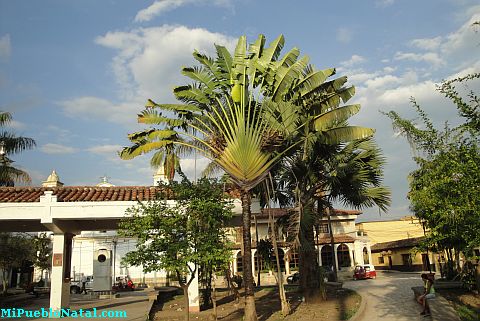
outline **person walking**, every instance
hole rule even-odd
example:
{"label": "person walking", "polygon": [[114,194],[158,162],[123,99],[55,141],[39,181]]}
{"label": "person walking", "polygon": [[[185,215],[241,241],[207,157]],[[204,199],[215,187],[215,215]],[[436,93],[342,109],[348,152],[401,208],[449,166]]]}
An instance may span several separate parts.
{"label": "person walking", "polygon": [[83,276],[82,274],[81,283],[82,286],[81,287],[80,294],[85,293],[83,294],[87,294],[86,285],[87,279],[84,274]]}

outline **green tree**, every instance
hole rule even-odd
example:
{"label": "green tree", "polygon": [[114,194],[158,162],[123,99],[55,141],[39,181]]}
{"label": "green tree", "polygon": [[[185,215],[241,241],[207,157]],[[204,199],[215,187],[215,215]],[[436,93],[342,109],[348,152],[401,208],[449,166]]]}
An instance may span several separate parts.
{"label": "green tree", "polygon": [[186,320],[189,320],[188,303],[188,287],[194,279],[199,267],[203,266],[202,273],[210,273],[216,269],[223,270],[230,260],[231,252],[227,247],[225,231],[226,222],[232,215],[230,201],[226,200],[220,184],[206,179],[199,180],[195,185],[184,178],[181,183],[173,182],[168,185],[163,186],[163,191],[176,201],[175,205],[170,205],[164,200],[166,195],[159,195],[159,200],[140,204],[127,210],[127,217],[121,222],[119,232],[124,236],[137,238],[138,242],[137,249],[126,254],[123,263],[137,266],[142,265],[145,272],[165,270],[175,274],[184,293],[186,307]]}
{"label": "green tree", "polygon": [[27,172],[12,166],[13,161],[7,156],[21,152],[25,150],[31,149],[36,145],[33,139],[21,136],[19,137],[4,128],[7,125],[11,122],[12,118],[11,113],[0,111],[0,147],[1,151],[0,156],[0,186],[14,186],[15,183],[30,183],[31,179]]}
{"label": "green tree", "polygon": [[52,262],[52,253],[51,240],[47,233],[41,233],[33,238],[34,254],[34,258],[33,262],[34,266],[41,270],[41,280],[43,280],[43,272],[46,270],[50,270]]}
{"label": "green tree", "polygon": [[371,137],[344,144],[327,144],[317,141],[310,149],[310,157],[304,158],[301,152],[288,159],[282,165],[278,174],[278,182],[279,190],[284,197],[283,202],[289,205],[295,205],[298,210],[290,212],[288,234],[300,247],[300,266],[302,290],[307,300],[321,299],[322,295],[320,273],[314,243],[314,228],[318,221],[324,217],[328,218],[331,241],[333,244],[333,236],[330,215],[335,201],[350,207],[361,209],[367,207],[378,206],[385,211],[390,202],[390,190],[382,185],[384,159]]}
{"label": "green tree", "polygon": [[[480,226],[480,199],[477,192],[480,185],[479,167],[480,162],[479,145],[479,99],[476,93],[468,88],[468,81],[480,78],[480,74],[472,74],[444,82],[436,89],[452,102],[465,122],[453,128],[447,122],[442,129],[437,129],[422,108],[412,99],[413,106],[420,117],[422,124],[417,124],[413,121],[403,118],[393,111],[386,114],[392,121],[394,128],[406,137],[415,153],[414,159],[419,168],[409,174],[410,184],[410,190],[408,196],[411,203],[411,209],[426,225],[429,231],[424,246],[446,251],[449,265],[452,269],[454,260],[459,269],[459,253],[463,252],[467,257],[471,256],[474,248],[480,244],[478,233]],[[467,89],[466,94],[460,92],[457,87],[461,84]]]}
{"label": "green tree", "polygon": [[[319,70],[308,64],[309,59],[306,55],[298,59],[300,51],[295,47],[280,58],[284,37],[280,36],[265,48],[265,37],[261,34],[247,50],[246,37],[240,37],[233,55],[224,47],[216,45],[217,55],[215,60],[195,51],[194,57],[202,66],[182,69],[182,73],[194,81],[192,85],[176,87],[173,94],[185,104],[158,104],[149,99],[145,109],[139,117],[140,122],[158,126],[154,131],[146,130],[140,136],[150,135],[155,144],[150,144],[150,148],[138,148],[139,153],[157,149],[164,150],[169,143],[197,149],[229,175],[242,192],[244,257],[250,258],[251,253],[250,216],[251,189],[263,180],[273,166],[285,155],[303,144],[309,146],[315,139],[313,132],[321,132],[323,139],[335,142],[346,141],[371,136],[373,129],[343,125],[345,119],[359,111],[359,105],[339,106],[354,95],[354,87],[343,87],[347,80],[343,77],[327,81],[335,73],[335,69]],[[251,263],[248,258],[244,263],[244,273],[246,297],[245,320],[256,320]],[[123,149],[121,156],[132,153],[137,143]]]}
{"label": "green tree", "polygon": [[3,295],[7,295],[8,286],[7,282],[10,271],[14,268],[20,268],[27,260],[31,260],[34,256],[31,238],[25,235],[9,233],[0,233],[0,270],[2,271],[3,285]]}

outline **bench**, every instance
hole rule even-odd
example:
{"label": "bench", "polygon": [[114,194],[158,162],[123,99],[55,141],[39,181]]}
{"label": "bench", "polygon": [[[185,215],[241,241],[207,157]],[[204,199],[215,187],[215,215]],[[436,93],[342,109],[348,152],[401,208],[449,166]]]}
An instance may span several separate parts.
{"label": "bench", "polygon": [[[436,297],[432,299],[427,299],[426,303],[430,311],[432,321],[460,321],[460,319],[454,308],[451,305],[444,297],[437,293],[436,292]],[[415,300],[424,293],[424,287],[419,286],[417,287],[412,287],[412,291],[414,292]]]}
{"label": "bench", "polygon": [[36,296],[38,296],[42,294],[49,294],[50,292],[50,287],[41,287],[35,286],[33,292]]}

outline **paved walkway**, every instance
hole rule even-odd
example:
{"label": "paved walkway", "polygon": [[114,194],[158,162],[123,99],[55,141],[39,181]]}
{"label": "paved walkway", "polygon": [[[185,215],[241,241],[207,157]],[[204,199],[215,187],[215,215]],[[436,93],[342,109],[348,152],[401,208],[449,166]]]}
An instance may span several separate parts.
{"label": "paved walkway", "polygon": [[[140,321],[146,321],[153,302],[149,300],[149,291],[147,288],[145,291],[125,292],[120,293],[120,297],[111,299],[92,299],[88,296],[79,294],[71,296],[71,302],[70,309],[77,311],[81,309],[84,311],[90,311],[91,316],[96,309],[97,319],[135,320]],[[37,299],[33,295],[29,301],[23,300],[17,304],[13,304],[12,307],[16,307],[17,312],[19,309],[32,310],[37,310],[43,308],[48,311],[49,303],[49,297],[47,295]],[[24,316],[21,318],[16,318],[16,320],[57,320],[59,319],[41,318],[28,318]],[[65,317],[60,320],[78,320],[82,318]],[[118,314],[121,311],[126,313],[126,318],[122,314]],[[104,311],[106,317],[100,317]],[[84,317],[87,312],[83,312]],[[117,313],[117,317],[115,317],[115,313]]]}
{"label": "paved walkway", "polygon": [[356,290],[357,292],[361,293],[363,299],[367,301],[364,312],[356,321],[403,321],[430,320],[430,317],[426,317],[420,316],[421,307],[414,299],[413,293],[411,289],[412,286],[422,286],[421,278],[419,273],[381,272],[377,272],[377,279],[352,281],[348,281],[344,283],[344,287]]}

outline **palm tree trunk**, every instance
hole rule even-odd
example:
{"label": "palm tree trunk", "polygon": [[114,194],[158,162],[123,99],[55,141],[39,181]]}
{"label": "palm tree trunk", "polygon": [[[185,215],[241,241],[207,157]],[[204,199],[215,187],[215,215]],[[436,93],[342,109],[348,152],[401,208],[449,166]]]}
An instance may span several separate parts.
{"label": "palm tree trunk", "polygon": [[277,273],[275,278],[279,289],[280,300],[281,302],[282,314],[284,317],[291,314],[291,308],[289,303],[287,300],[284,285],[284,281],[283,274],[280,267],[279,255],[278,251],[277,238],[275,227],[272,216],[269,210],[269,223],[271,227],[272,235],[272,240],[273,246],[276,262]]}
{"label": "palm tree trunk", "polygon": [[330,208],[328,207],[326,207],[326,211],[328,219],[328,226],[330,237],[330,242],[332,258],[333,264],[332,263],[333,269],[333,273],[335,283],[338,279],[338,275],[335,257],[334,241],[334,237],[332,228],[331,217]]}
{"label": "palm tree trunk", "polygon": [[257,321],[254,292],[252,267],[251,250],[251,234],[250,230],[251,226],[251,196],[249,191],[242,190],[241,194],[242,208],[243,234],[243,245],[244,249],[243,256],[243,272],[245,287],[245,310],[244,321]]}
{"label": "palm tree trunk", "polygon": [[300,215],[310,215],[310,217],[303,219],[302,217],[302,223],[300,227],[300,251],[299,255],[300,263],[299,261],[300,281],[300,290],[305,298],[305,302],[309,303],[321,301],[323,300],[323,296],[320,290],[319,268],[318,265],[316,252],[314,244],[313,221],[311,218],[312,213],[307,214],[306,211],[312,211],[312,207],[311,204],[304,204],[303,209],[303,213]]}
{"label": "palm tree trunk", "polygon": [[[261,274],[261,259],[260,254],[259,256],[257,251],[257,256],[256,260],[258,269],[257,274],[257,286],[261,286],[261,280],[260,282]],[[256,245],[258,248],[259,238],[258,231],[257,218],[255,214],[254,217],[255,232],[256,240]]]}

